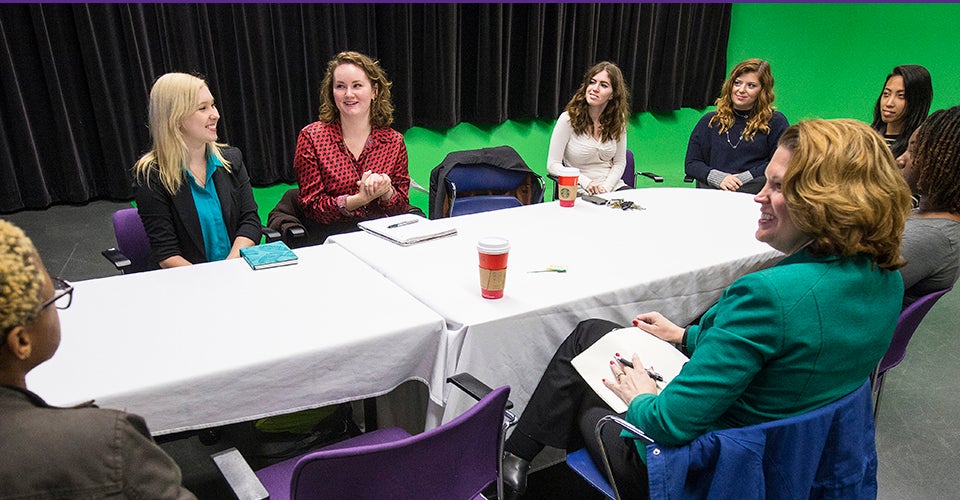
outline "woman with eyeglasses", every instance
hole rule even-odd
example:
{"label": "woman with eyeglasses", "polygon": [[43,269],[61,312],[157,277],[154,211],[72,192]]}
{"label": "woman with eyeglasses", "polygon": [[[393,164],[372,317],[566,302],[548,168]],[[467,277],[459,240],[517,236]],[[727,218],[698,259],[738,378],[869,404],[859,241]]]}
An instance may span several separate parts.
{"label": "woman with eyeglasses", "polygon": [[4,451],[0,456],[0,496],[22,498],[68,497],[190,499],[195,497],[181,486],[181,472],[177,465],[152,439],[143,418],[117,410],[99,409],[91,403],[69,408],[52,407],[26,387],[26,375],[34,368],[52,357],[60,344],[60,325],[57,310],[69,307],[74,289],[62,279],[51,279],[31,241],[19,227],[0,219],[0,330],[4,342],[0,346],[0,438]]}

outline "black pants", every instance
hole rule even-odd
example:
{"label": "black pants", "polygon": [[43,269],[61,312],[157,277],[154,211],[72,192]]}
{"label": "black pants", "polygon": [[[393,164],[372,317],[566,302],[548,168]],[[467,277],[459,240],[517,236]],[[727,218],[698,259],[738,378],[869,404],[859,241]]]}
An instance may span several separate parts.
{"label": "black pants", "polygon": [[[603,416],[615,413],[585,382],[569,361],[609,332],[622,326],[606,320],[592,319],[581,322],[560,346],[547,366],[543,375],[520,418],[515,431],[545,445],[572,451],[585,446],[599,468],[603,468],[599,447],[593,436],[595,425]],[[644,498],[648,496],[646,469],[634,445],[632,440],[620,438],[618,426],[606,425],[603,438],[620,493],[625,498]]]}

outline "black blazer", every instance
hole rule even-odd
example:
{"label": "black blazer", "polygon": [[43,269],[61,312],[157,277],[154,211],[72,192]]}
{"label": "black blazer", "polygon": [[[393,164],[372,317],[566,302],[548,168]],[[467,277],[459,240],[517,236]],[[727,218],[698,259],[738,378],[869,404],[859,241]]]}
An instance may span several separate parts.
{"label": "black blazer", "polygon": [[[175,195],[170,195],[160,182],[158,170],[150,173],[149,183],[136,185],[135,196],[139,213],[150,241],[153,263],[157,264],[170,257],[179,255],[193,264],[207,262],[199,218],[189,186],[184,183]],[[218,167],[212,177],[216,188],[229,238],[232,243],[238,236],[244,236],[258,243],[261,236],[261,224],[248,175],[239,148],[227,147],[222,150],[223,157],[230,162],[231,172]]]}

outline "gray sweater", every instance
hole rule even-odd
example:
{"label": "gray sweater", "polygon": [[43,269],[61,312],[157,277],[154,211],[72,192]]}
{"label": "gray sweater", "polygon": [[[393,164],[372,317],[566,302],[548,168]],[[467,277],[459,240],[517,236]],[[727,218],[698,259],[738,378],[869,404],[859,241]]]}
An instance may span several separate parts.
{"label": "gray sweater", "polygon": [[904,308],[922,296],[954,285],[960,273],[960,222],[949,219],[909,217],[906,222],[901,249],[904,258],[907,262],[906,266],[900,270],[904,281]]}

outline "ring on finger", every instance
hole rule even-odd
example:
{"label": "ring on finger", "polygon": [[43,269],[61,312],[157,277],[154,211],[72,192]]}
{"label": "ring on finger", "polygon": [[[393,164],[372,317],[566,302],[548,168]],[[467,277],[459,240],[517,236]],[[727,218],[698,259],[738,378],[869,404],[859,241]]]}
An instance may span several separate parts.
{"label": "ring on finger", "polygon": [[621,372],[616,375],[616,378],[619,383],[621,379],[625,374],[625,372]]}

